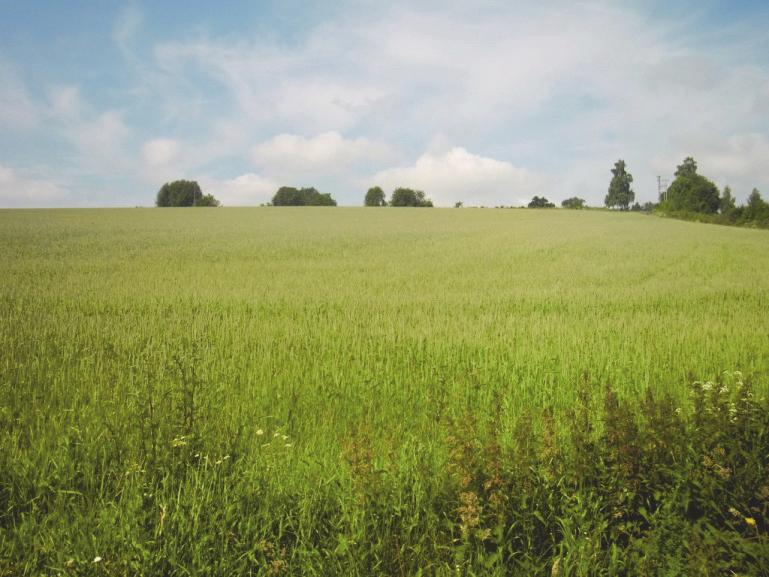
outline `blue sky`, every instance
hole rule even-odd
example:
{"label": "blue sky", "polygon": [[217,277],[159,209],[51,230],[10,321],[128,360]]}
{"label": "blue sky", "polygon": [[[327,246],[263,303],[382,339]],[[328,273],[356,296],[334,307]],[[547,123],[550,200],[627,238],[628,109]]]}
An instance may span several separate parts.
{"label": "blue sky", "polygon": [[315,186],[347,205],[359,205],[369,185],[420,187],[440,205],[516,205],[542,193],[557,202],[574,194],[601,205],[615,160],[626,159],[639,201],[655,200],[657,174],[669,179],[685,155],[695,156],[701,172],[744,199],[754,186],[769,194],[769,2],[455,2],[231,2],[224,7],[211,2],[0,2],[0,203],[1,207],[152,205],[157,188],[170,179],[194,179],[229,206],[266,203],[279,185]]}

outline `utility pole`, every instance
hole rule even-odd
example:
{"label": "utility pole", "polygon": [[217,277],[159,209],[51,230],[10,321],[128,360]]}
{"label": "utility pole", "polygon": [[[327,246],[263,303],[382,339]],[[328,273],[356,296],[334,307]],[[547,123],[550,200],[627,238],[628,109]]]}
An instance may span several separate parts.
{"label": "utility pole", "polygon": [[[668,183],[667,179],[663,179],[660,175],[657,176],[658,190],[658,197],[661,201],[667,201],[667,193]],[[664,198],[662,197],[664,193]]]}

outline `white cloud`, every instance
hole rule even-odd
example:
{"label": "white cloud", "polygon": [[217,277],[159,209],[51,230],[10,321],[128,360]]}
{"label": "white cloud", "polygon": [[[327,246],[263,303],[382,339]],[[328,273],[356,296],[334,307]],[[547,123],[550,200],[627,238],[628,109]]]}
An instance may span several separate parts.
{"label": "white cloud", "polygon": [[340,174],[362,164],[379,164],[393,157],[393,153],[387,145],[364,138],[346,139],[339,132],[330,131],[308,138],[291,134],[280,134],[267,141],[252,147],[251,156],[253,163],[270,174],[285,176],[312,174],[317,175]]}
{"label": "white cloud", "polygon": [[50,92],[49,97],[51,110],[50,111],[54,119],[67,121],[79,117],[83,111],[83,104],[79,87],[69,85],[67,86],[60,86],[53,88]]}
{"label": "white cloud", "polygon": [[181,153],[181,145],[178,140],[167,138],[159,138],[145,142],[141,148],[141,158],[143,163],[147,166],[151,168],[166,166],[179,160]]}
{"label": "white cloud", "polygon": [[201,186],[206,194],[212,194],[226,206],[241,206],[256,205],[268,202],[279,187],[274,181],[253,173],[247,173],[228,180],[218,180],[207,176],[200,179]]}
{"label": "white cloud", "polygon": [[39,207],[56,206],[64,203],[69,195],[67,190],[48,180],[31,178],[20,175],[14,170],[9,167],[0,165],[0,206],[5,208],[39,206]]}
{"label": "white cloud", "polygon": [[124,55],[129,58],[133,58],[129,45],[132,39],[142,22],[142,16],[137,6],[132,4],[123,9],[120,13],[113,30],[113,39],[115,43]]}
{"label": "white cloud", "polygon": [[508,205],[521,203],[523,198],[528,198],[535,194],[539,194],[546,182],[545,178],[507,162],[473,154],[460,147],[455,147],[444,150],[434,148],[421,156],[410,166],[391,168],[378,172],[367,181],[367,185],[380,185],[389,191],[398,187],[408,187],[422,190],[435,202],[440,205],[452,204],[457,201],[462,201],[469,205]]}
{"label": "white cloud", "polygon": [[83,162],[84,164],[110,170],[116,166],[125,164],[126,159],[124,149],[125,139],[130,134],[130,130],[124,122],[120,112],[113,110],[109,110],[86,119],[79,119],[65,127],[65,134],[76,146],[84,157]]}

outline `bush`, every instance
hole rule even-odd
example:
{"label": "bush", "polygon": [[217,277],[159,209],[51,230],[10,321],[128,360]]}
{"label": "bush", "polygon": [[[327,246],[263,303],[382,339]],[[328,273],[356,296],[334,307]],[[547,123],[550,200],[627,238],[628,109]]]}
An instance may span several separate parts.
{"label": "bush", "polygon": [[320,193],[313,187],[299,189],[292,187],[283,186],[277,191],[272,200],[272,206],[337,206],[336,202],[329,193]]}
{"label": "bush", "polygon": [[432,201],[426,198],[423,191],[408,189],[410,188],[397,188],[392,194],[390,205],[397,207],[432,207],[433,205]]}
{"label": "bush", "polygon": [[568,209],[582,209],[586,207],[586,202],[584,199],[576,197],[572,197],[566,199],[562,201],[561,206]]}
{"label": "bush", "polygon": [[545,197],[534,196],[532,200],[528,204],[528,208],[553,208],[556,206],[552,202],[548,201]]}
{"label": "bush", "polygon": [[169,183],[165,183],[157,193],[156,202],[156,207],[189,207],[193,206],[208,207],[215,207],[221,204],[210,194],[204,196],[199,185],[196,181],[178,180]]}

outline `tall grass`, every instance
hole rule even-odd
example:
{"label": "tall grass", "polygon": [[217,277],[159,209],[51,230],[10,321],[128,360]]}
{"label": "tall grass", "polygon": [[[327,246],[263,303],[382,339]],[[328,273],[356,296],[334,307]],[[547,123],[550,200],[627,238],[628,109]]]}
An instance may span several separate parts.
{"label": "tall grass", "polygon": [[[717,228],[627,214],[519,211],[310,209],[0,211],[0,324],[0,574],[383,574],[655,574],[705,570],[759,574],[766,557],[766,414],[769,331],[769,239],[763,231]],[[734,417],[725,398],[715,401],[690,383],[718,380],[725,370],[740,370],[756,396]]]}

